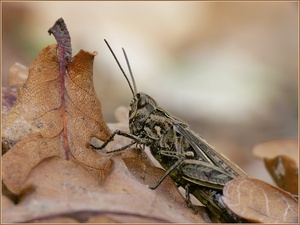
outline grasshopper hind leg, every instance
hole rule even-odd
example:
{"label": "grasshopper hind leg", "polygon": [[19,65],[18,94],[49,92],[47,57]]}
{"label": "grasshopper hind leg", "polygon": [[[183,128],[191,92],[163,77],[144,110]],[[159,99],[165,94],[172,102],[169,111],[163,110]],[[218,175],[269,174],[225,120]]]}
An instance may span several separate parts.
{"label": "grasshopper hind leg", "polygon": [[179,159],[178,161],[171,166],[159,180],[155,185],[151,186],[148,187],[153,190],[157,188],[166,177],[183,161],[183,159]]}
{"label": "grasshopper hind leg", "polygon": [[194,204],[192,202],[190,198],[190,189],[191,185],[190,184],[186,184],[185,187],[186,192],[185,193],[185,199],[188,207],[190,208],[197,213],[198,211]]}

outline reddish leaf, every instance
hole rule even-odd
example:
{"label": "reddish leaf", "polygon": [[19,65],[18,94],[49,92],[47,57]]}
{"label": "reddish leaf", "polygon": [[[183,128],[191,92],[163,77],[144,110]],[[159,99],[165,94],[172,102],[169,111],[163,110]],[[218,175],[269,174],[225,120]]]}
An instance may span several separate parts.
{"label": "reddish leaf", "polygon": [[239,216],[247,220],[252,222],[273,223],[298,223],[298,201],[293,198],[290,194],[276,187],[257,179],[249,178],[239,178],[231,181],[226,184],[223,190],[223,194],[222,199],[226,206],[232,211]]}
{"label": "reddish leaf", "polygon": [[283,189],[294,194],[298,194],[298,171],[299,167],[298,156],[298,140],[275,140],[260,144],[255,146],[253,150],[253,154],[257,157],[263,159],[266,167],[269,172],[278,186]]}

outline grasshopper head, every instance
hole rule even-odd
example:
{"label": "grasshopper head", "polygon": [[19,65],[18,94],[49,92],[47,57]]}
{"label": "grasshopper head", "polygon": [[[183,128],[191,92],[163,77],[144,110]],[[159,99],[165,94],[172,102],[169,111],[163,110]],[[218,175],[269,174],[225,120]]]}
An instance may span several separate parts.
{"label": "grasshopper head", "polygon": [[142,92],[138,92],[140,93],[135,94],[131,101],[129,113],[129,124],[130,130],[133,134],[137,134],[139,131],[143,129],[144,123],[149,117],[156,109],[157,105],[154,99],[152,98],[148,95]]}
{"label": "grasshopper head", "polygon": [[157,107],[157,105],[153,98],[152,98],[146,94],[141,92],[138,93],[137,90],[135,82],[127,56],[125,50],[122,48],[126,61],[132,81],[132,86],[128,78],[118,60],[116,56],[110,46],[106,40],[104,40],[110,50],[118,65],[123,74],[127,81],[133,96],[130,106],[129,115],[129,126],[131,133],[136,135],[139,136],[139,131],[143,130],[144,123],[149,117]]}

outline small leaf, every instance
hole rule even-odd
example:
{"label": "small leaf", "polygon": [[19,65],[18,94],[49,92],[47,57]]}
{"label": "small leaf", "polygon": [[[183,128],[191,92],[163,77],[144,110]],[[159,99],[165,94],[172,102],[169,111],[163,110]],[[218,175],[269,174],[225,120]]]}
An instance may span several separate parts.
{"label": "small leaf", "polygon": [[299,164],[298,159],[298,140],[275,140],[273,141],[266,142],[255,146],[253,150],[253,154],[257,157],[263,159],[266,167],[269,172],[276,183],[279,187],[293,194],[298,194],[298,172]]}
{"label": "small leaf", "polygon": [[223,190],[223,194],[222,199],[226,206],[233,212],[239,216],[247,220],[252,222],[271,223],[298,223],[298,201],[293,198],[290,194],[276,187],[257,179],[251,178],[239,178],[231,181],[226,184]]}
{"label": "small leaf", "polygon": [[284,155],[280,156],[275,157],[277,158],[271,159],[265,158],[264,161],[266,167],[271,175],[273,179],[279,187],[293,194],[298,195],[298,169],[299,169],[295,161],[289,157]]}
{"label": "small leaf", "polygon": [[253,154],[258,158],[264,159],[265,158],[274,158],[278,156],[279,155],[283,155],[287,156],[296,161],[297,164],[299,164],[298,151],[298,141],[294,139],[288,139],[284,140],[274,140],[266,142],[256,145],[253,149]]}

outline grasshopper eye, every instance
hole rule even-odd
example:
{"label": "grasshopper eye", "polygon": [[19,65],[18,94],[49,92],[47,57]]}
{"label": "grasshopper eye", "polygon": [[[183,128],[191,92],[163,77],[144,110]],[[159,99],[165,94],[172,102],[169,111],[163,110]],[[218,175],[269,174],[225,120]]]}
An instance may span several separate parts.
{"label": "grasshopper eye", "polygon": [[140,109],[146,106],[147,102],[148,104],[148,99],[146,97],[143,93],[138,93],[136,94],[137,102],[137,108]]}
{"label": "grasshopper eye", "polygon": [[[139,109],[145,107],[146,103],[147,105],[147,100],[146,102],[145,98],[139,98],[138,101],[137,106]],[[140,97],[139,95],[138,97]]]}

